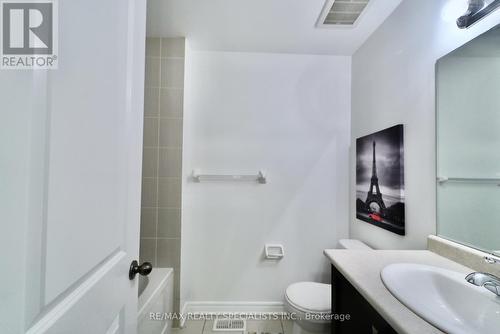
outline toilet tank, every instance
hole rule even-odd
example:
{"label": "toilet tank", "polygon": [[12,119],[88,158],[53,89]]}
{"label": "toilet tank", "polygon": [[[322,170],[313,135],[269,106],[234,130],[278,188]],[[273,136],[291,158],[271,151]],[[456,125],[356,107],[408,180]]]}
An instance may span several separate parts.
{"label": "toilet tank", "polygon": [[340,248],[342,249],[355,250],[371,250],[373,249],[364,243],[358,240],[350,239],[341,239],[340,241],[339,239]]}

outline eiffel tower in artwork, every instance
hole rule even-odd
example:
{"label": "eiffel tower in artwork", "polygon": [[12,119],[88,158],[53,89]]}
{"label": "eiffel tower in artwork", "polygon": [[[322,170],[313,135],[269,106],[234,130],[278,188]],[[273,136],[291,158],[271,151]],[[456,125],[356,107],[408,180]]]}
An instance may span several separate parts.
{"label": "eiffel tower in artwork", "polygon": [[380,191],[378,180],[376,162],[376,143],[374,140],[373,145],[373,155],[372,170],[372,174],[370,188],[368,192],[366,201],[365,203],[367,207],[370,207],[370,204],[375,203],[379,206],[381,214],[386,210],[385,204],[382,198],[382,194]]}

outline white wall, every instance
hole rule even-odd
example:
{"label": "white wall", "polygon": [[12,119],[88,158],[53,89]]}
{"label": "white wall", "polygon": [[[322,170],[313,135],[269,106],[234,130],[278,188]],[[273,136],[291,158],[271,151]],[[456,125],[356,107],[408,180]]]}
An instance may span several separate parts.
{"label": "white wall", "polygon": [[[426,247],[426,236],[436,232],[435,177],[435,65],[436,60],[500,22],[500,10],[494,13],[468,30],[457,29],[455,19],[464,12],[464,1],[454,0],[405,0],[354,55],[352,61],[352,113],[350,209],[350,235],[380,249],[418,249]],[[406,236],[402,237],[355,219],[355,138],[380,130],[398,123],[405,123],[405,158]]]}
{"label": "white wall", "polygon": [[[350,57],[273,54],[208,52],[194,52],[188,46],[186,57],[186,75],[184,129],[182,253],[181,301],[228,301],[281,302],[286,285],[299,280],[329,281],[329,265],[322,253],[323,249],[336,247],[338,239],[348,236],[348,153],[350,125]],[[203,172],[254,173],[263,168],[268,174],[268,184],[192,183],[188,176],[195,167]],[[281,262],[267,262],[263,260],[264,243],[284,243],[286,255]]]}

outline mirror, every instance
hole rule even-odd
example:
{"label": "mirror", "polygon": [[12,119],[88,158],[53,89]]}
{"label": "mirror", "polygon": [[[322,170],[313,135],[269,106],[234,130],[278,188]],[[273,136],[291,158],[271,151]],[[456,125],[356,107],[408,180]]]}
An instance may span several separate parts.
{"label": "mirror", "polygon": [[500,254],[500,25],[438,60],[437,65],[436,87],[437,93],[437,226],[439,236],[485,251]]}

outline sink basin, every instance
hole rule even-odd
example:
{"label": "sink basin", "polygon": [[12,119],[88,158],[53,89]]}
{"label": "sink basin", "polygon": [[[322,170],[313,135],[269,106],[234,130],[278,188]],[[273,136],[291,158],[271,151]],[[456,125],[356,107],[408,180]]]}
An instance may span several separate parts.
{"label": "sink basin", "polygon": [[381,277],[384,284],[391,293],[403,304],[425,320],[446,333],[456,334],[496,334],[500,333],[500,298],[483,288],[471,284],[465,281],[465,274],[430,266],[406,263],[389,265],[382,270]]}

